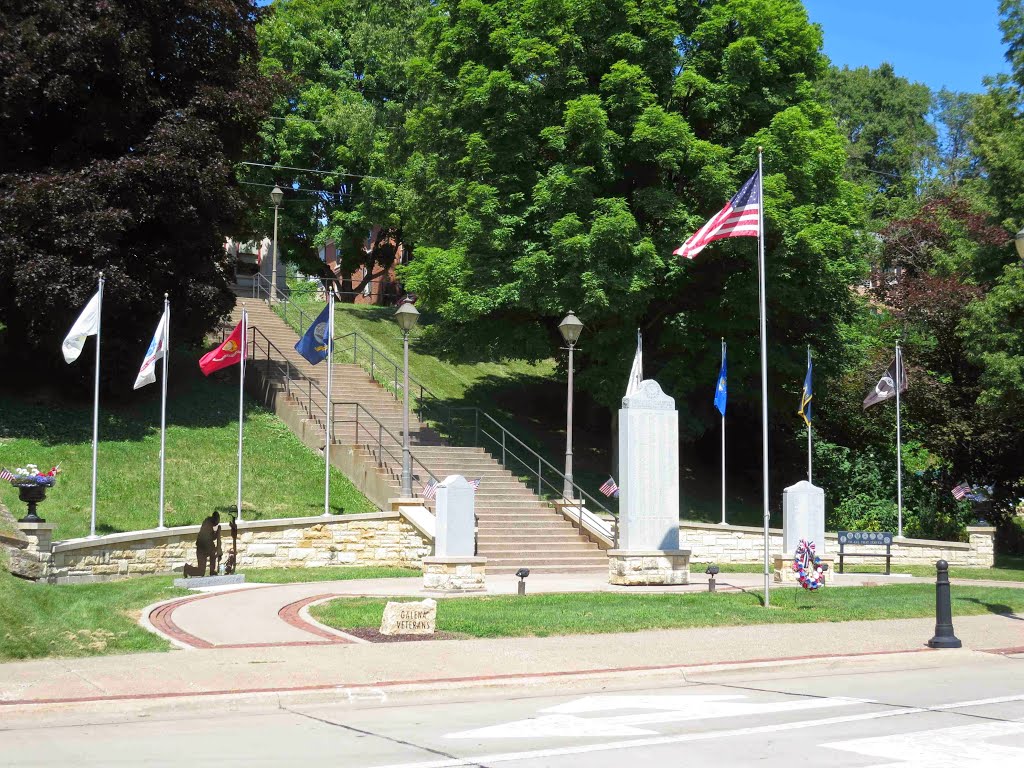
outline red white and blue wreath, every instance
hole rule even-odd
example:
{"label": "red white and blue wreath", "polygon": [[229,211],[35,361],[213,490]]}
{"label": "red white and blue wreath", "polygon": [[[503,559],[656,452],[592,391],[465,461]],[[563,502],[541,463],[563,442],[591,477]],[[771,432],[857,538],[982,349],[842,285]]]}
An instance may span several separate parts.
{"label": "red white and blue wreath", "polygon": [[817,590],[823,586],[825,578],[824,574],[825,568],[822,564],[821,559],[815,552],[815,544],[804,539],[801,539],[794,555],[793,569],[796,573],[799,584],[806,590]]}

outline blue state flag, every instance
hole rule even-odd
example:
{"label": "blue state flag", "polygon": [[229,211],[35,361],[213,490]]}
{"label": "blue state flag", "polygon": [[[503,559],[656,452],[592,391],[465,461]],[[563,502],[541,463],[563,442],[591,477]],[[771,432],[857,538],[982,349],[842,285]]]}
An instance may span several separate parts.
{"label": "blue state flag", "polygon": [[727,393],[727,370],[726,351],[723,343],[721,366],[715,393],[714,406],[720,413],[724,417],[726,413]]}
{"label": "blue state flag", "polygon": [[812,402],[813,398],[812,381],[813,362],[808,348],[807,367],[801,398],[801,404],[799,413],[803,418],[809,428],[812,421]]}
{"label": "blue state flag", "polygon": [[295,349],[308,361],[312,364],[317,364],[326,358],[328,353],[328,338],[330,334],[329,323],[329,307],[325,307],[296,344]]}

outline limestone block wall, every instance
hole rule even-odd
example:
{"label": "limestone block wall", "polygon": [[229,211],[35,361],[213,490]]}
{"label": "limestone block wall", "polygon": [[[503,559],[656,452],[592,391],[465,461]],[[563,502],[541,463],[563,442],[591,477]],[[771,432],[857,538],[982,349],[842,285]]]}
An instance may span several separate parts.
{"label": "limestone block wall", "polygon": [[[764,556],[763,541],[763,529],[755,527],[685,522],[680,524],[680,549],[691,549],[691,561],[696,562],[733,563],[762,561]],[[891,548],[892,563],[906,565],[934,565],[937,560],[944,559],[952,565],[970,567],[992,567],[994,563],[994,527],[977,526],[967,528],[969,542],[954,542],[904,538],[895,540]],[[782,553],[782,529],[769,529],[769,557]],[[836,533],[826,533],[824,552],[838,558],[838,542]],[[869,545],[847,548],[851,552],[885,555],[885,546],[873,547]],[[848,559],[848,563],[864,563],[885,562],[882,558],[877,559],[857,557]]]}
{"label": "limestone block wall", "polygon": [[[237,565],[239,569],[338,566],[375,566],[419,567],[423,557],[432,553],[432,538],[397,511],[354,515],[343,515],[239,522]],[[196,564],[195,541],[200,526],[185,526],[163,530],[150,530],[109,535],[92,539],[80,539],[54,542],[47,552],[39,552],[45,565],[45,579],[56,582],[101,580],[136,575],[180,573],[185,562]],[[231,548],[231,537],[227,525],[222,525],[222,546],[225,557]]]}

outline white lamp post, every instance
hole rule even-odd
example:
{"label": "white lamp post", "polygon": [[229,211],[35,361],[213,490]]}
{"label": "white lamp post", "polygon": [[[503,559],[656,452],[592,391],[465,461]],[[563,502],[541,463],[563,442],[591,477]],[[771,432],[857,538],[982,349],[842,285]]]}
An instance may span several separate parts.
{"label": "white lamp post", "polygon": [[584,326],[571,310],[558,326],[560,332],[568,347],[568,377],[567,410],[566,446],[565,461],[565,477],[563,489],[563,494],[566,499],[572,500],[574,496],[572,466],[573,409],[573,386],[574,364],[573,359],[574,347]]}
{"label": "white lamp post", "polygon": [[1019,257],[1024,260],[1024,227],[1015,235],[1014,244]]}
{"label": "white lamp post", "polygon": [[283,191],[276,185],[270,194],[271,200],[274,206],[274,223],[272,263],[271,290],[271,301],[277,301],[277,254],[278,210],[283,198]]}
{"label": "white lamp post", "polygon": [[406,302],[399,307],[395,314],[395,318],[403,333],[404,360],[403,409],[403,461],[401,487],[402,498],[412,498],[412,474],[409,429],[409,334],[419,320],[419,312],[411,302]]}

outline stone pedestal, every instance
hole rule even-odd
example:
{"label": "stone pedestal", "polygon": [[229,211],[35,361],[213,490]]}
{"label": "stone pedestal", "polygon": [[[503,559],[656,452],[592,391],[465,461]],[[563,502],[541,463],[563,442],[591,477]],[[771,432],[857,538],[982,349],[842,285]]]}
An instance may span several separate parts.
{"label": "stone pedestal", "polygon": [[618,550],[608,550],[609,564],[609,584],[635,586],[644,585],[685,585],[689,583],[689,572],[690,550]]}
{"label": "stone pedestal", "polygon": [[27,546],[14,552],[10,566],[11,571],[25,578],[34,579],[42,579],[50,575],[51,557],[53,546],[53,534],[57,526],[53,523],[17,523],[17,527],[27,542]]}
{"label": "stone pedestal", "polygon": [[461,593],[466,592],[479,592],[485,590],[485,571],[487,559],[482,557],[466,556],[433,556],[423,558],[423,588],[428,591]]}
{"label": "stone pedestal", "polygon": [[672,398],[665,395],[655,380],[644,380],[636,393],[623,399],[619,415],[620,526],[618,546],[621,551],[677,551],[679,547],[678,415]]}
{"label": "stone pedestal", "polygon": [[[794,557],[793,553],[774,554],[774,582],[785,584],[798,584],[797,572],[793,570]],[[830,555],[819,555],[822,565],[827,564],[829,568],[825,571],[823,580],[826,585],[833,580],[835,558]]]}
{"label": "stone pedestal", "polygon": [[815,544],[817,554],[823,557],[826,552],[824,490],[806,481],[802,481],[785,489],[783,497],[783,551],[791,553],[797,550],[800,540],[804,539]]}

